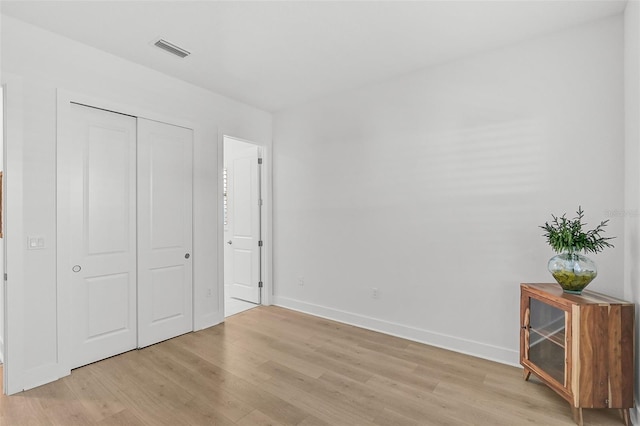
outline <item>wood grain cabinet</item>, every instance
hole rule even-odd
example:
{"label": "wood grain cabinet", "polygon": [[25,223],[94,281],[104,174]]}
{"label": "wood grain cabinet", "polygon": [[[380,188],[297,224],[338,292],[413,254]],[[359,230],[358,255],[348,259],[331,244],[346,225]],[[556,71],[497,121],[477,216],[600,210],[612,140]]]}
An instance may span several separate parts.
{"label": "wood grain cabinet", "polygon": [[574,419],[579,425],[583,425],[582,408],[619,408],[625,425],[630,425],[629,409],[634,405],[634,304],[586,290],[580,295],[565,294],[557,284],[521,284],[520,337],[520,362],[524,369],[524,377],[527,381],[532,373],[566,400],[571,406]]}

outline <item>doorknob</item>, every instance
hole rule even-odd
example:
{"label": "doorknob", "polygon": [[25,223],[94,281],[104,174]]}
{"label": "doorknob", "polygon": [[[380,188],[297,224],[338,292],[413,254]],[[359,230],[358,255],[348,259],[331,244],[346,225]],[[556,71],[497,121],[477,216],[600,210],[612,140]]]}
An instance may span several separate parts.
{"label": "doorknob", "polygon": [[229,240],[227,243],[227,244],[232,245],[232,240]]}
{"label": "doorknob", "polygon": [[190,255],[191,254],[187,253],[185,255],[185,259],[189,259]]}
{"label": "doorknob", "polygon": [[77,273],[78,272],[81,270],[81,266],[79,265],[75,265],[72,267],[72,271]]}

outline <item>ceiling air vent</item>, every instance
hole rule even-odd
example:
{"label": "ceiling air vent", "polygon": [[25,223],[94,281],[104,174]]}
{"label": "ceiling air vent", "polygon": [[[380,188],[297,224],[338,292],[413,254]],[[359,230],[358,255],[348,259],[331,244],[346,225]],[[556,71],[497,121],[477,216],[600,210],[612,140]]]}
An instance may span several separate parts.
{"label": "ceiling air vent", "polygon": [[154,43],[154,45],[168,52],[181,58],[185,58],[186,56],[190,55],[190,52],[179,47],[163,39],[160,39]]}

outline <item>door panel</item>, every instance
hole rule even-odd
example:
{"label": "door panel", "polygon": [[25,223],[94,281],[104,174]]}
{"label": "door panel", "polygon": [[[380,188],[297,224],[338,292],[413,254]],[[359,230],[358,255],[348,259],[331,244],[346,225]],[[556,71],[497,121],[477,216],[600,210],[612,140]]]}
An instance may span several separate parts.
{"label": "door panel", "polygon": [[225,159],[227,163],[228,183],[228,201],[229,211],[226,241],[232,243],[225,246],[225,257],[229,256],[231,260],[225,264],[225,280],[229,285],[230,296],[255,303],[260,303],[260,290],[259,286],[260,274],[260,231],[259,200],[258,147],[250,146],[243,149],[231,152]]}
{"label": "door panel", "polygon": [[192,302],[192,130],[144,119],[138,119],[138,323],[139,327],[138,346],[144,347],[193,330]]}
{"label": "door panel", "polygon": [[[183,223],[192,216],[187,210],[191,203],[180,202],[182,191],[190,184],[191,168],[190,162],[184,159],[185,142],[182,138],[191,139],[181,135],[162,134],[160,130],[148,134],[153,138],[149,147],[149,170],[152,174],[150,184],[151,208],[149,217],[151,228],[151,249],[156,250],[172,249],[184,247],[186,237],[190,237],[190,230],[187,236],[183,227],[175,225]],[[170,126],[172,130],[187,130]],[[151,122],[156,128],[162,124]],[[189,218],[185,216],[189,213]]]}
{"label": "door panel", "polygon": [[136,166],[136,120],[132,117],[78,105],[71,105],[72,119],[70,175],[70,212],[71,216],[70,243],[70,264],[65,266],[75,271],[72,275],[72,316],[73,320],[71,362],[72,369],[134,348],[136,344],[136,238],[135,220]]}
{"label": "door panel", "polygon": [[86,293],[85,299],[89,302],[86,306],[86,314],[84,320],[87,327],[86,333],[89,340],[104,336],[111,333],[118,333],[127,329],[128,319],[128,303],[121,303],[128,300],[128,288],[130,280],[129,274],[114,274],[86,279],[83,288]]}
{"label": "door panel", "polygon": [[131,204],[129,199],[131,190],[129,186],[132,178],[130,168],[135,157],[122,162],[123,157],[131,155],[130,143],[135,145],[135,139],[131,141],[117,129],[110,129],[91,127],[89,133],[87,152],[87,166],[85,170],[85,193],[88,203],[85,210],[85,215],[88,249],[90,255],[127,252],[130,247],[129,234],[128,236]]}
{"label": "door panel", "polygon": [[152,310],[152,324],[159,322],[176,318],[183,314],[183,307],[185,304],[185,293],[180,286],[175,285],[176,282],[181,282],[185,273],[184,266],[174,266],[151,269],[152,302],[151,300]]}

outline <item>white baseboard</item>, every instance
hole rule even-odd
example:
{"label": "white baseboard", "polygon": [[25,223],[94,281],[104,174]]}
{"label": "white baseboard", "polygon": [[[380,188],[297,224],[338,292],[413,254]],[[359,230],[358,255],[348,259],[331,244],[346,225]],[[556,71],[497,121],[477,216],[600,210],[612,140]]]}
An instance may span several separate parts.
{"label": "white baseboard", "polygon": [[417,342],[426,344],[513,366],[519,366],[519,351],[452,336],[378,319],[305,302],[285,297],[274,296],[272,304],[316,316],[403,338]]}
{"label": "white baseboard", "polygon": [[22,390],[28,390],[57,380],[70,374],[70,370],[63,368],[59,363],[51,363],[24,371],[23,376]]}
{"label": "white baseboard", "polygon": [[217,311],[204,315],[198,318],[194,321],[194,330],[192,331],[197,331],[205,329],[219,324],[224,321],[224,317],[222,313]]}
{"label": "white baseboard", "polygon": [[632,425],[640,425],[640,401],[636,401],[636,407],[635,407],[630,410],[631,422]]}

